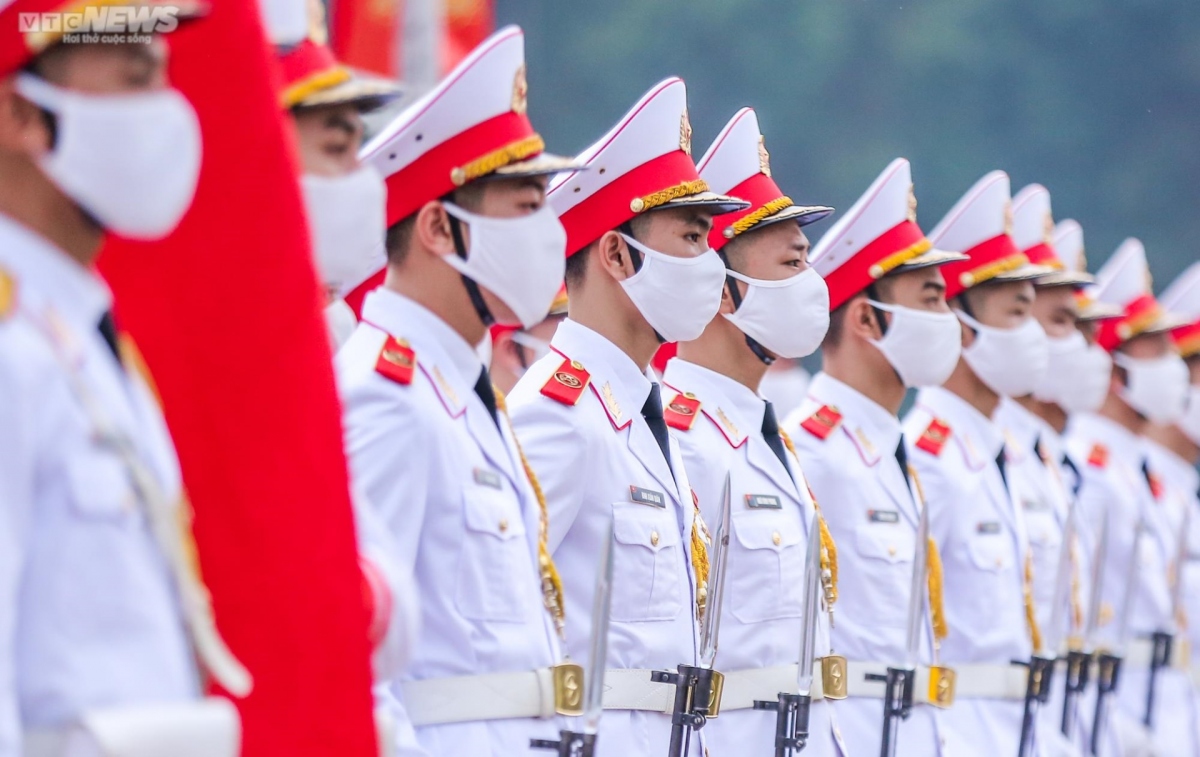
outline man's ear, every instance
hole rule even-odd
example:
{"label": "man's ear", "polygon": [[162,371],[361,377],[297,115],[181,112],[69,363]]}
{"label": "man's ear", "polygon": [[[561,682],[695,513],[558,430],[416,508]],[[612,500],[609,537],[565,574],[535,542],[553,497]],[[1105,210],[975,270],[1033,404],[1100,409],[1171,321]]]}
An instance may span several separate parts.
{"label": "man's ear", "polygon": [[730,277],[726,277],[725,285],[722,289],[720,306],[717,314],[731,315],[736,311],[729,288],[731,286],[739,286],[740,282]]}
{"label": "man's ear", "polygon": [[622,281],[633,276],[635,272],[628,246],[623,237],[617,231],[607,231],[598,241],[592,255],[596,264],[615,280]]}
{"label": "man's ear", "polygon": [[49,152],[52,146],[50,131],[39,107],[24,98],[17,92],[15,84],[15,74],[0,79],[0,149],[15,153],[23,153],[35,158]]}
{"label": "man's ear", "polygon": [[881,339],[883,335],[874,313],[872,307],[865,296],[855,296],[846,306],[844,329],[865,341],[869,341]]}
{"label": "man's ear", "polygon": [[[430,254],[441,256],[452,255],[456,254],[450,223],[450,217],[440,201],[429,201],[418,211],[414,229],[414,234],[422,249]],[[462,227],[463,234],[465,243],[466,237],[466,229]]]}

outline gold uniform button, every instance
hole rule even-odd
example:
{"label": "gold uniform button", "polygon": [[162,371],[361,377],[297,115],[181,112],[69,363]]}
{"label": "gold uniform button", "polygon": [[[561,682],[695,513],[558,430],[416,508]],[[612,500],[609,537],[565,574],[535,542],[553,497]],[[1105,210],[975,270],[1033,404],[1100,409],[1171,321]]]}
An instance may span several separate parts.
{"label": "gold uniform button", "polygon": [[501,533],[507,532],[509,524],[507,519],[501,519],[498,525]]}
{"label": "gold uniform button", "polygon": [[775,531],[772,536],[773,545],[778,546],[781,544],[782,538],[780,532]]}
{"label": "gold uniform button", "polygon": [[895,556],[897,552],[897,548],[895,546],[891,545],[888,548],[888,552],[889,556]]}
{"label": "gold uniform button", "polygon": [[1004,563],[1003,559],[1001,558],[997,558],[996,561],[996,567],[999,568],[1003,567]]}
{"label": "gold uniform button", "polygon": [[656,546],[659,544],[660,538],[658,531],[652,531],[650,539],[652,546]]}

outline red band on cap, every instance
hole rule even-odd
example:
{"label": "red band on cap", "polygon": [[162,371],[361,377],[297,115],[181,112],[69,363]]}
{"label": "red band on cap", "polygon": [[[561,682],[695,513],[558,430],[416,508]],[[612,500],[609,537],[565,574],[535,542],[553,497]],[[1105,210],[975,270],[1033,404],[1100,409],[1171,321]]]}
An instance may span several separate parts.
{"label": "red band on cap", "polygon": [[[1018,267],[1027,262],[1027,258],[1016,246],[1009,234],[1002,233],[971,248],[963,253],[968,256],[967,260],[948,263],[942,269],[947,289],[946,294],[947,301],[954,298],[970,287],[986,282],[999,273]],[[1011,268],[1004,264],[1011,261]]]}
{"label": "red band on cap", "polygon": [[[509,111],[474,126],[433,148],[409,165],[387,177],[387,224],[391,226],[412,214],[427,202],[438,199],[457,187],[450,176],[453,170],[516,142],[537,135],[526,115]],[[382,150],[386,159],[387,147]]]}
{"label": "red band on cap", "polygon": [[1065,268],[1052,245],[1044,242],[1027,249],[1024,252],[1030,263],[1054,268],[1060,270]]}
{"label": "red band on cap", "polygon": [[318,75],[342,69],[329,47],[315,43],[310,39],[306,39],[279,58],[284,79],[283,83],[285,90]]}
{"label": "red band on cap", "polygon": [[728,191],[728,195],[750,202],[751,206],[747,210],[715,216],[709,238],[709,245],[715,250],[719,250],[731,240],[725,236],[725,230],[730,227],[737,221],[762,208],[769,203],[784,198],[783,193],[771,177],[761,173],[757,173]]}
{"label": "red band on cap", "polygon": [[30,41],[20,26],[20,15],[28,13],[45,13],[62,11],[74,4],[73,0],[15,0],[0,12],[0,76],[4,76],[21,68],[35,56],[35,52],[30,45]]}
{"label": "red band on cap", "polygon": [[915,222],[905,220],[878,237],[854,255],[836,270],[824,277],[830,293],[830,308],[832,312],[882,276],[871,276],[872,268],[893,255],[913,248],[925,242],[925,235]]}
{"label": "red band on cap", "polygon": [[1143,333],[1161,317],[1162,309],[1152,294],[1147,293],[1136,298],[1125,306],[1123,315],[1100,322],[1096,334],[1097,342],[1108,351],[1112,352],[1131,339]]}
{"label": "red band on cap", "polygon": [[1200,354],[1200,319],[1190,324],[1176,329],[1172,331],[1172,337],[1182,357],[1187,358]]}
{"label": "red band on cap", "polygon": [[[675,150],[645,163],[616,179],[563,214],[560,219],[568,234],[567,254],[568,258],[596,240],[606,232],[617,228],[637,215],[629,204],[636,198],[641,198],[684,182],[697,181],[699,177],[691,157],[682,150]],[[594,166],[590,170],[601,170]]]}

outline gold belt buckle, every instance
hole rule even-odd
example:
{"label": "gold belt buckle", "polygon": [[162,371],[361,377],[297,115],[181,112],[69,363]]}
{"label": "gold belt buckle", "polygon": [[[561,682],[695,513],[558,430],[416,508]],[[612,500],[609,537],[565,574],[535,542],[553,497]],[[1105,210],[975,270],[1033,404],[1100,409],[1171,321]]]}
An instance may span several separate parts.
{"label": "gold belt buckle", "polygon": [[948,667],[930,666],[929,670],[930,676],[928,694],[929,703],[933,706],[944,709],[951,707],[954,703],[956,686],[956,671]]}
{"label": "gold belt buckle", "polygon": [[573,663],[560,663],[551,668],[554,690],[555,710],[557,714],[570,717],[576,717],[583,715],[584,672],[581,665]]}
{"label": "gold belt buckle", "polygon": [[706,718],[710,719],[715,718],[719,715],[723,692],[723,687],[725,678],[723,674],[713,669],[711,676],[711,682],[710,686]]}
{"label": "gold belt buckle", "polygon": [[848,695],[848,685],[847,662],[845,657],[836,655],[828,655],[821,658],[821,668],[822,690],[824,698],[834,700],[845,699]]}

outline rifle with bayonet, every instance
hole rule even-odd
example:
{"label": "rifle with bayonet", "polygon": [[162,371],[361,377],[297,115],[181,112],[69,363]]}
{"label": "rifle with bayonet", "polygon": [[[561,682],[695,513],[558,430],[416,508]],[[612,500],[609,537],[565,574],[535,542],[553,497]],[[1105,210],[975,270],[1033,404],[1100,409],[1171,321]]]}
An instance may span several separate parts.
{"label": "rifle with bayonet", "polygon": [[[1133,543],[1120,614],[1116,644],[1114,650],[1102,650],[1097,653],[1097,697],[1092,732],[1092,755],[1099,755],[1106,728],[1107,716],[1113,694],[1118,686],[1125,648],[1128,638],[1129,616],[1131,612],[1133,595],[1140,566],[1139,556],[1141,537],[1145,526],[1140,517],[1133,536]],[[1109,515],[1106,510],[1102,522],[1101,544],[1106,552],[1109,535]],[[1093,590],[1096,608],[1096,626],[1099,625],[1099,602],[1102,595],[1102,586],[1094,585]],[[1094,567],[1097,574],[1104,575],[1103,558],[1107,555],[1099,553]]]}
{"label": "rifle with bayonet", "polygon": [[1190,508],[1185,508],[1177,542],[1171,598],[1171,612],[1170,631],[1160,631],[1153,633],[1151,638],[1152,644],[1146,705],[1143,722],[1147,728],[1153,728],[1153,718],[1157,681],[1160,671],[1170,665],[1174,643],[1175,633],[1178,629],[1178,619],[1182,610],[1184,564],[1188,556],[1188,534],[1190,526]]}
{"label": "rifle with bayonet", "polygon": [[1073,554],[1078,532],[1078,504],[1074,497],[1068,496],[1068,509],[1059,559],[1048,634],[1053,641],[1047,647],[1052,650],[1061,649],[1063,637],[1067,640],[1066,664],[1064,674],[1064,698],[1061,731],[1069,739],[1075,729],[1079,699],[1087,685],[1091,656],[1080,647],[1083,637],[1073,613],[1069,612],[1075,568]]}
{"label": "rifle with bayonet", "polygon": [[708,719],[718,716],[724,676],[713,669],[718,643],[731,524],[731,479],[727,472],[724,487],[722,508],[714,539],[707,582],[707,596],[701,622],[699,666],[679,664],[677,672],[656,671],[651,674],[652,681],[676,686],[672,714],[672,726],[668,757],[682,757],[689,753],[692,733],[702,728]]}
{"label": "rifle with bayonet", "polygon": [[603,709],[604,676],[607,664],[608,639],[613,583],[614,526],[610,520],[605,546],[597,573],[592,616],[592,633],[587,666],[584,678],[583,721],[581,732],[562,730],[558,740],[531,739],[531,748],[555,751],[559,757],[593,757],[598,736],[598,728]]}
{"label": "rifle with bayonet", "polygon": [[759,700],[752,703],[755,710],[776,712],[775,743],[774,757],[788,757],[804,749],[808,739],[819,612],[819,599],[823,592],[820,558],[821,548],[819,514],[814,515],[809,527],[809,538],[803,583],[803,611],[800,640],[799,663],[797,669],[796,693],[780,692],[776,700]]}

